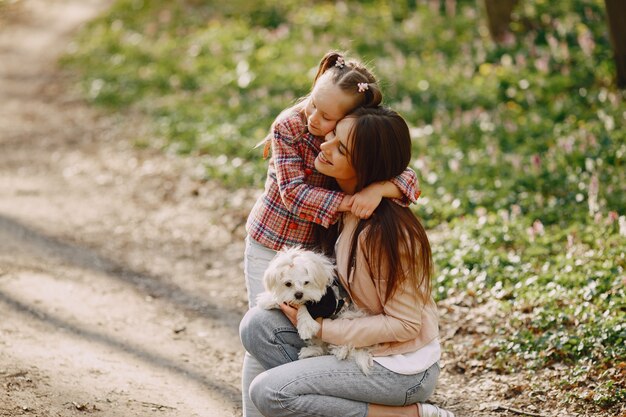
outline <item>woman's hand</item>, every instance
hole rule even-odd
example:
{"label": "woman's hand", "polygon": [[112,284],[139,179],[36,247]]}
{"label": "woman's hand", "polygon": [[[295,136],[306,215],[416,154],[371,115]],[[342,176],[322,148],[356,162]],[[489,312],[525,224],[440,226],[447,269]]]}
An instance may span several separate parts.
{"label": "woman's hand", "polygon": [[[294,307],[286,303],[279,304],[281,310],[292,324],[297,328],[298,319],[297,318],[299,308],[307,308],[302,306],[298,306]],[[320,325],[320,329],[316,336],[319,337],[321,336],[321,327],[323,319],[320,317],[315,319]]]}
{"label": "woman's hand", "polygon": [[297,327],[297,320],[298,308],[301,306],[294,307],[286,303],[283,303],[279,305],[279,306],[281,310],[293,325],[295,327]]}

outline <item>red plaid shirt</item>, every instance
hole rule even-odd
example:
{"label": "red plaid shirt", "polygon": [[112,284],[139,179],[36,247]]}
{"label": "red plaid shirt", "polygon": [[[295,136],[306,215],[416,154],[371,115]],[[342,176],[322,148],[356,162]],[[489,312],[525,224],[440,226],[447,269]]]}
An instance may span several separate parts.
{"label": "red plaid shirt", "polygon": [[[313,230],[316,223],[326,227],[336,222],[339,216],[338,207],[346,194],[328,189],[333,179],[315,171],[314,163],[324,139],[313,135],[307,132],[304,119],[298,112],[293,112],[275,124],[271,144],[272,156],[270,160],[264,192],[256,202],[247,220],[246,229],[252,239],[273,250],[279,250],[284,246],[295,246],[312,247],[315,243]],[[408,168],[402,174],[391,180],[404,194],[403,198],[393,200],[406,207],[419,197],[418,179],[414,171]]]}

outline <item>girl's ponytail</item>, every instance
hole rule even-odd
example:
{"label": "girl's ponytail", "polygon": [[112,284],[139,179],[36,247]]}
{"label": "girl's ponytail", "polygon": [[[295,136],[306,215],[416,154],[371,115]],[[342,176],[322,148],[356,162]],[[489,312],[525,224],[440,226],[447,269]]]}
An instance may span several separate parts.
{"label": "girl's ponytail", "polygon": [[378,107],[381,103],[383,98],[381,90],[377,82],[372,83],[367,83],[367,89],[363,91],[363,88],[359,88],[359,82],[357,85],[357,90],[365,95],[361,104],[362,107]]}
{"label": "girl's ponytail", "polygon": [[330,69],[333,68],[343,69],[345,66],[345,62],[342,54],[336,51],[330,51],[325,54],[323,58],[322,58],[318,67],[318,70],[313,82],[313,87],[320,76]]}
{"label": "girl's ponytail", "polygon": [[382,92],[375,76],[361,63],[355,60],[347,60],[342,53],[335,51],[330,51],[324,55],[320,62],[313,84],[314,87],[319,78],[324,74],[328,72],[333,82],[343,91],[355,96],[357,107],[376,107],[380,105],[383,99]]}

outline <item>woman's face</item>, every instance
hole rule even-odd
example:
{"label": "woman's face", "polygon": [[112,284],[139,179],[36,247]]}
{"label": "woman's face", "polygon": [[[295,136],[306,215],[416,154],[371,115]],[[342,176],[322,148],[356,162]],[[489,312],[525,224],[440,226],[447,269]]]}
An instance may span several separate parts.
{"label": "woman's face", "polygon": [[328,133],[325,138],[325,142],[321,144],[321,151],[315,160],[315,167],[317,171],[328,176],[335,178],[342,189],[347,192],[352,193],[357,183],[356,172],[351,163],[351,158],[349,152],[352,142],[351,132],[355,119],[350,116],[339,121],[336,126],[335,130]]}
{"label": "woman's face", "polygon": [[335,128],[338,121],[346,115],[354,106],[355,98],[341,90],[337,85],[333,83],[329,74],[325,73],[317,81],[307,101],[305,108],[305,113],[307,120],[307,126],[310,133],[316,136],[325,136]]}

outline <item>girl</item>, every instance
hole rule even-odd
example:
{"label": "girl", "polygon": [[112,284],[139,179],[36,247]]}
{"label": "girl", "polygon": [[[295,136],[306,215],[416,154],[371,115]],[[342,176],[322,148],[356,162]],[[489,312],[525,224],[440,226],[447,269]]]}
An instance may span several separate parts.
{"label": "girl", "polygon": [[[264,415],[273,417],[324,416],[363,417],[405,416],[418,417],[453,417],[452,413],[425,402],[433,392],[440,372],[437,309],[431,294],[432,259],[430,246],[425,230],[409,208],[383,200],[369,219],[363,220],[348,211],[341,218],[335,252],[339,278],[355,305],[368,312],[370,316],[353,319],[318,319],[322,327],[317,336],[328,343],[358,347],[373,346],[374,364],[369,375],[365,376],[353,360],[339,360],[331,355],[298,360],[298,351],[304,344],[297,334],[297,309],[284,305],[280,307],[283,311],[254,308],[246,314],[240,327],[242,341],[247,350],[268,370],[257,377],[250,386],[250,397]],[[318,171],[334,178],[344,194],[353,194],[376,182],[388,180],[402,173],[409,163],[411,146],[409,131],[405,122],[396,112],[382,108],[372,109],[359,109],[338,123],[335,131],[328,134],[314,163]]]}
{"label": "girl", "polygon": [[[332,191],[328,189],[332,179],[317,171],[314,162],[326,134],[332,131],[340,119],[357,107],[374,107],[380,104],[382,95],[375,77],[362,65],[355,61],[348,61],[338,52],[329,52],[321,59],[311,93],[293,107],[283,111],[274,123],[270,134],[264,143],[267,156],[270,146],[272,152],[264,192],[256,202],[248,218],[246,226],[247,233],[244,266],[249,306],[253,307],[256,303],[256,295],[263,291],[262,277],[270,261],[283,246],[313,247],[318,243],[314,231],[319,225],[326,229],[337,221],[340,212],[351,210],[356,216],[367,218],[384,197],[395,198],[395,202],[402,205],[408,205],[419,197],[415,172],[409,169],[393,178],[373,183],[355,196],[339,191]],[[244,417],[258,416],[247,395],[249,382],[264,369],[247,354],[244,358],[242,382]]]}

